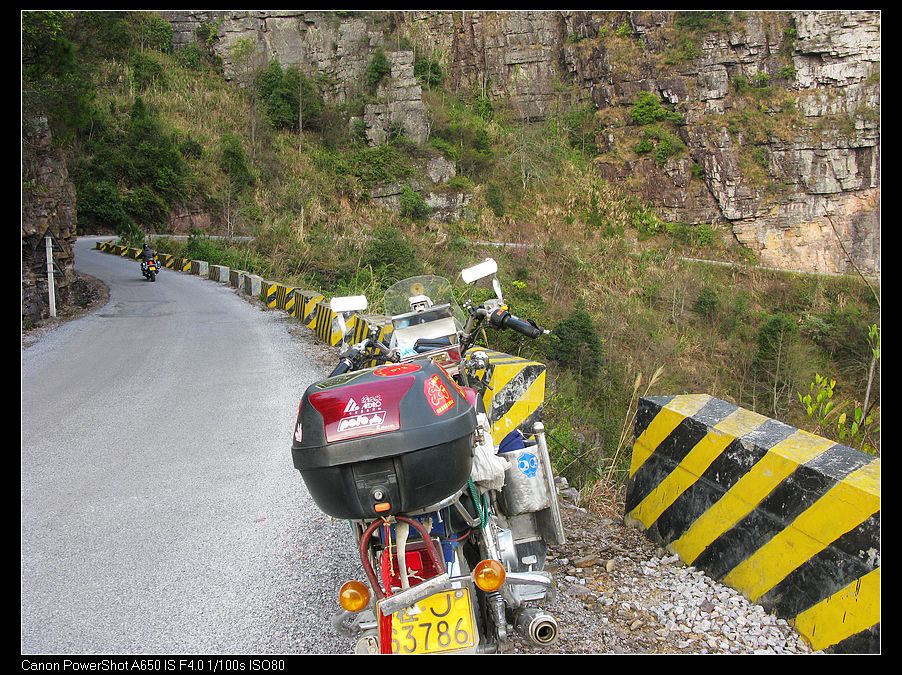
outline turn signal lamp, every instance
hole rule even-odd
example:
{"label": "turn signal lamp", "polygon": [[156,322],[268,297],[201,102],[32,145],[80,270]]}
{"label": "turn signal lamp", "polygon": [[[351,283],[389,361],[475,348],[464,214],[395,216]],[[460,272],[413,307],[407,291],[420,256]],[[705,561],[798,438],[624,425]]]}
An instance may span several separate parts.
{"label": "turn signal lamp", "polygon": [[505,583],[506,573],[504,568],[498,560],[486,559],[477,564],[473,573],[473,578],[474,582],[479,589],[486,592],[498,591]]}
{"label": "turn signal lamp", "polygon": [[368,606],[370,598],[370,593],[368,587],[360,581],[352,580],[345,583],[341,588],[339,592],[339,602],[343,609],[353,613],[358,613]]}

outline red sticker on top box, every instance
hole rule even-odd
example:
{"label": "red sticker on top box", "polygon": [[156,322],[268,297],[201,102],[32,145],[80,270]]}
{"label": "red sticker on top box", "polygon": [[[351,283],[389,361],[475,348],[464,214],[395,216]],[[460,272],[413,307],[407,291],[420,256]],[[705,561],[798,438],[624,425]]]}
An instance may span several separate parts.
{"label": "red sticker on top box", "polygon": [[424,382],[424,393],[429,404],[437,416],[441,416],[456,404],[447,387],[438,375],[433,375]]}
{"label": "red sticker on top box", "polygon": [[409,363],[405,364],[396,364],[383,366],[373,371],[373,374],[378,376],[389,377],[403,375],[415,372],[421,370],[421,366],[413,363]]}

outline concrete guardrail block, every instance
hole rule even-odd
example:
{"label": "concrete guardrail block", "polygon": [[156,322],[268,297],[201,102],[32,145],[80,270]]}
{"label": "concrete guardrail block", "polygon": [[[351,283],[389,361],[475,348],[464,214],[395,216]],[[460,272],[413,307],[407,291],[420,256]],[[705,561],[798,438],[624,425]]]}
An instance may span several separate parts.
{"label": "concrete guardrail block", "polygon": [[625,521],[644,530],[649,537],[714,578],[742,592],[749,599],[790,622],[814,649],[842,653],[879,652],[880,644],[880,459],[707,395],[644,397],[639,402],[626,502]]}

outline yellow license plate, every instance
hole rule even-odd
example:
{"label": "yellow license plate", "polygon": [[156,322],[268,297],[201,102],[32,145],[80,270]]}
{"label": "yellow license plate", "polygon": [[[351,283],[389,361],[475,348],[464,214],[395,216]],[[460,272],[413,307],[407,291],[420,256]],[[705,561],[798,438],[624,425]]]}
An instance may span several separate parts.
{"label": "yellow license plate", "polygon": [[464,588],[440,592],[421,600],[413,607],[392,614],[392,654],[417,654],[446,652],[474,647],[478,642],[469,590]]}

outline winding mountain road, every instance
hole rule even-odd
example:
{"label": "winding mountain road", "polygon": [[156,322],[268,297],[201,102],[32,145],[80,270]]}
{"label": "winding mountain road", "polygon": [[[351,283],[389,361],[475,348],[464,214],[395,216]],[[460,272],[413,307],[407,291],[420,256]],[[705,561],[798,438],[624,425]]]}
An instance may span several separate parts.
{"label": "winding mountain road", "polygon": [[98,311],[64,325],[22,351],[21,490],[21,650],[28,654],[281,654],[350,652],[352,643],[336,637],[328,622],[342,581],[360,575],[347,524],[330,520],[315,507],[290,459],[290,442],[300,399],[306,387],[326,374],[315,358],[317,345],[290,336],[284,313],[262,311],[225,286],[166,269],[153,284],[141,278],[138,262],[99,252],[89,236],[76,243],[76,270],[102,279],[110,288],[110,302]]}

